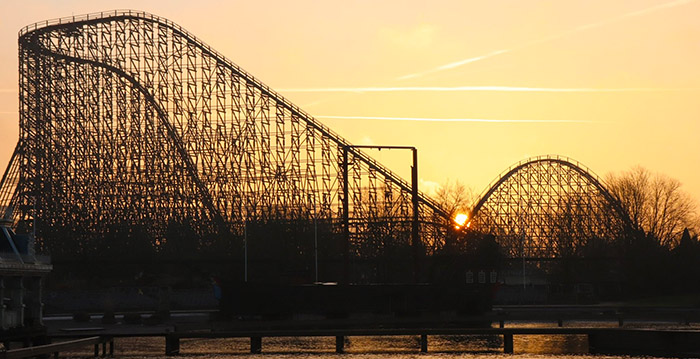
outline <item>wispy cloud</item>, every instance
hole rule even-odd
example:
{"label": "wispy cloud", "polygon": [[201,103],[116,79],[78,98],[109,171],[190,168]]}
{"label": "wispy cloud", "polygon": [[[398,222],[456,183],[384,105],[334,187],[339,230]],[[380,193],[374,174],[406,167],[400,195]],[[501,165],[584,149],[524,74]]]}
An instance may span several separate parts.
{"label": "wispy cloud", "polygon": [[526,120],[491,119],[469,118],[428,118],[406,117],[392,117],[370,116],[345,116],[323,115],[313,117],[324,119],[339,119],[362,120],[372,120],[395,121],[407,121],[430,122],[462,122],[485,123],[547,123],[551,124],[562,123],[605,123],[607,122],[596,121],[574,120]]}
{"label": "wispy cloud", "polygon": [[588,92],[592,93],[601,92],[669,92],[692,91],[700,91],[700,88],[584,88],[560,88],[538,87],[498,86],[459,86],[449,87],[427,86],[419,86],[415,87],[339,87],[317,88],[298,88],[278,89],[279,92],[295,92],[299,93],[340,92],[362,93],[369,92],[537,92],[560,93],[574,93]]}
{"label": "wispy cloud", "polygon": [[473,57],[443,65],[425,71],[404,75],[397,78],[397,80],[403,80],[420,77],[434,73],[459,67],[471,63],[532,46],[560,39],[569,36],[573,34],[618,22],[629,18],[646,15],[661,10],[689,4],[697,0],[676,0],[670,2],[627,13],[611,18],[600,21],[579,26],[561,33],[534,40],[518,46],[507,49],[503,49],[491,52],[484,55]]}

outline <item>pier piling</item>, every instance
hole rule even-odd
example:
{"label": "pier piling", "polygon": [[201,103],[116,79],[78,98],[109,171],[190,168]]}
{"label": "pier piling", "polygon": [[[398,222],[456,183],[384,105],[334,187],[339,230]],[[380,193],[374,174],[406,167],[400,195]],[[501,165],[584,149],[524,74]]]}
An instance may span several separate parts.
{"label": "pier piling", "polygon": [[250,352],[253,354],[260,354],[262,350],[262,337],[257,336],[255,337],[251,337],[250,340]]}
{"label": "pier piling", "polygon": [[426,353],[428,350],[428,339],[426,334],[422,334],[420,337],[420,343],[421,351],[422,353]]}
{"label": "pier piling", "polygon": [[[165,347],[166,356],[171,356],[178,355],[180,350],[180,341],[179,337],[171,334],[172,335],[166,335],[165,339],[166,339]],[[113,341],[110,342],[110,353],[114,352],[113,351]]]}
{"label": "pier piling", "polygon": [[504,341],[504,353],[511,354],[513,353],[513,334],[505,334],[503,335]]}
{"label": "pier piling", "polygon": [[341,335],[340,336],[336,336],[336,353],[344,353],[344,341],[345,337]]}

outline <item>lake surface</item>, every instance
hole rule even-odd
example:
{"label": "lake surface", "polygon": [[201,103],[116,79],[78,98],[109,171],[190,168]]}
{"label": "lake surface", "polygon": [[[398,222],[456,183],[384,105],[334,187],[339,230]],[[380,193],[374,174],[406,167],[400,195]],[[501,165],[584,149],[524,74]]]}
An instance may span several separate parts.
{"label": "lake surface", "polygon": [[[588,354],[588,341],[586,335],[514,335],[514,354],[503,354],[503,339],[499,336],[429,336],[428,353],[420,353],[419,336],[398,336],[346,337],[345,354],[335,354],[335,337],[262,338],[262,354],[250,354],[250,340],[246,338],[216,339],[182,339],[179,358],[266,359],[298,358],[313,359],[377,359],[381,358],[400,359],[416,358],[425,359],[479,358],[500,359],[540,358],[544,359],[555,358],[588,359],[617,358],[631,358],[627,356],[608,356]],[[115,343],[115,358],[177,358],[164,356],[165,341],[163,338],[116,338]],[[698,329],[696,325],[682,325],[675,323],[638,323],[633,327]],[[617,322],[566,322],[566,327],[617,327]],[[545,327],[556,326],[556,323],[521,322],[511,323],[506,327]],[[92,357],[92,348],[86,348],[81,352],[61,353],[62,356],[81,357]]]}

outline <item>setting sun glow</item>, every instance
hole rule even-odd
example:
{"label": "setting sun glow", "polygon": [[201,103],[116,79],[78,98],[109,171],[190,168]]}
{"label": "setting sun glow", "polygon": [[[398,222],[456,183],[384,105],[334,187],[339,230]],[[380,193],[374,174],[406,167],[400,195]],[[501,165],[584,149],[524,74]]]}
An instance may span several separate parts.
{"label": "setting sun glow", "polygon": [[467,221],[468,219],[468,215],[461,213],[460,213],[455,216],[454,220],[459,226],[463,226]]}

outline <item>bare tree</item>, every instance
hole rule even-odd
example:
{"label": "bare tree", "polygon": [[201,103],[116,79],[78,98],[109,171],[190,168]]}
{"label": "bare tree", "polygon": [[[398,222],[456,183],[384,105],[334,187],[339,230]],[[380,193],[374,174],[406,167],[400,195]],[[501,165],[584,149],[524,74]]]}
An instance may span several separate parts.
{"label": "bare tree", "polygon": [[674,247],[677,243],[684,228],[690,228],[693,232],[697,231],[698,218],[696,213],[697,205],[693,198],[681,189],[681,183],[677,180],[661,174],[653,174],[641,167],[636,167],[619,175],[610,175],[607,180],[608,188],[614,196],[618,198],[630,217],[632,224],[658,240],[661,245],[668,247]]}
{"label": "bare tree", "polygon": [[456,214],[463,213],[470,213],[471,208],[477,196],[473,190],[462,183],[458,181],[451,182],[448,180],[436,191],[435,198],[437,201],[447,212],[450,218],[454,218]]}

